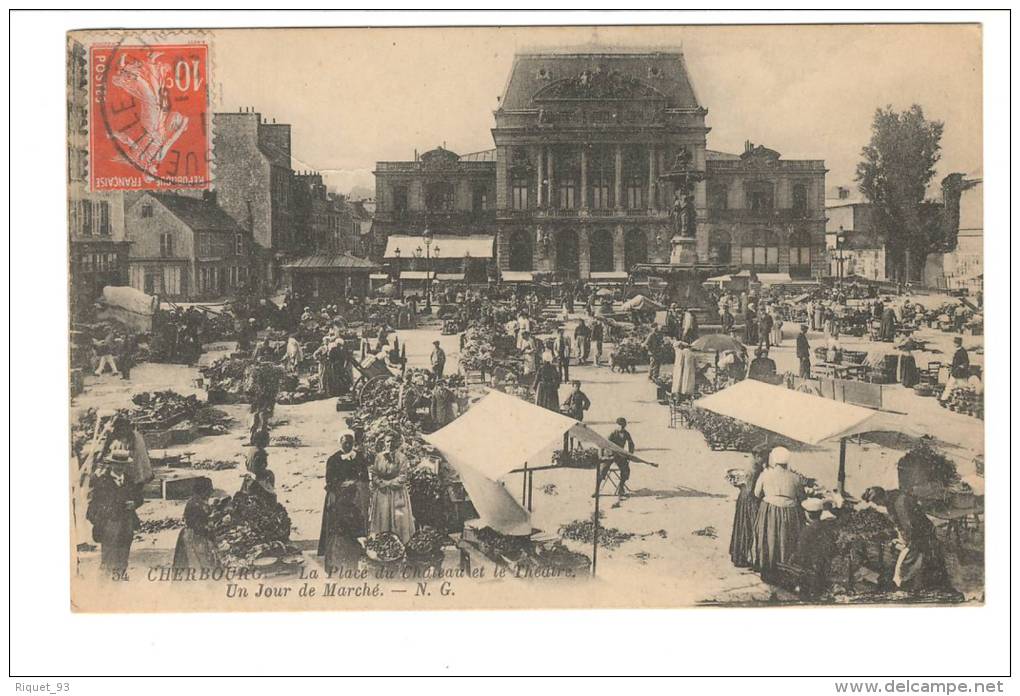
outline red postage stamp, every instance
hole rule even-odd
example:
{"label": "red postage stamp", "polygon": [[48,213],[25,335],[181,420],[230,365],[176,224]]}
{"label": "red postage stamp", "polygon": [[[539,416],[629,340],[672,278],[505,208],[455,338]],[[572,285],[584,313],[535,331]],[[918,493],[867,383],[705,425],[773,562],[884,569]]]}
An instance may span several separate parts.
{"label": "red postage stamp", "polygon": [[92,190],[147,190],[207,188],[210,182],[210,167],[208,46],[204,44],[168,45],[117,45],[94,45],[90,52],[90,180]]}

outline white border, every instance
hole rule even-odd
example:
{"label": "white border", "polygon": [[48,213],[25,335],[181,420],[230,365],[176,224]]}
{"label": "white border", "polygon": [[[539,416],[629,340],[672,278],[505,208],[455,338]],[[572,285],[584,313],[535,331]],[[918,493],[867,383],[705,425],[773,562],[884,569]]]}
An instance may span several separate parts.
{"label": "white border", "polygon": [[[1002,674],[1009,669],[1009,542],[1006,513],[1010,499],[1008,356],[1009,201],[1009,16],[985,12],[874,13],[654,12],[636,17],[616,12],[493,14],[443,13],[146,13],[128,12],[15,14],[11,19],[11,182],[10,267],[13,337],[10,415],[14,576],[12,586],[12,672],[21,674],[358,673],[518,674],[547,673],[842,674]],[[80,27],[464,24],[845,22],[979,21],[984,23],[985,225],[992,248],[985,258],[988,314],[986,363],[993,379],[987,387],[988,542],[986,607],[956,609],[888,608],[741,610],[345,613],[210,615],[72,616],[68,610],[66,438],[62,427],[67,411],[64,31]],[[833,693],[830,679],[798,681],[691,684],[695,693],[750,688],[759,693]],[[168,679],[136,684],[125,681],[103,682],[103,693],[174,693],[191,686]],[[243,684],[214,683],[210,687],[266,692],[282,687],[278,682],[252,680]],[[458,685],[476,690],[531,689],[527,684]],[[421,690],[420,682],[402,682],[394,688]],[[86,681],[71,680],[80,693]],[[323,687],[305,681],[296,688]],[[614,691],[623,685],[601,682]]]}

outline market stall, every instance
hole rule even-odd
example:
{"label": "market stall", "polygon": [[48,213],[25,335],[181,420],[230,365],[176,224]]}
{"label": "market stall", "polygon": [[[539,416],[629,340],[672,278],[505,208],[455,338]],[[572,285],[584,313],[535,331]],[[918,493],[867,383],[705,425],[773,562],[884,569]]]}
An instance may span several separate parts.
{"label": "market stall", "polygon": [[911,430],[903,419],[893,415],[754,380],[744,380],[695,402],[697,407],[744,422],[806,445],[818,445],[825,442],[839,440],[840,448],[838,476],[838,493],[845,494],[846,463],[846,446],[848,438],[853,435],[878,431],[907,432]]}
{"label": "market stall", "polygon": [[[466,490],[479,513],[482,523],[503,534],[531,534],[530,509],[534,472],[554,468],[589,468],[569,463],[580,460],[562,455],[559,462],[534,466],[536,455],[561,444],[565,452],[575,442],[593,447],[605,453],[624,456],[633,461],[647,464],[651,463],[618,447],[607,439],[576,420],[497,391],[491,391],[461,417],[425,438],[461,476]],[[495,482],[513,473],[522,473],[522,505],[510,506],[506,502],[510,495],[504,487]],[[595,540],[597,535],[600,477],[598,460],[590,463],[595,472]],[[597,559],[597,545],[593,544],[592,571],[594,575]]]}

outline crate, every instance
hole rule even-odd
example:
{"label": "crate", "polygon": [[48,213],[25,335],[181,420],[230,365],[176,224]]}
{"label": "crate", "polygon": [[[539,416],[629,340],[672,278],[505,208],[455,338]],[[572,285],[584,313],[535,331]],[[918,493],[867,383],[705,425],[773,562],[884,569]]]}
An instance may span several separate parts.
{"label": "crate", "polygon": [[168,500],[182,500],[190,498],[196,485],[203,480],[208,481],[211,485],[211,478],[204,476],[193,476],[180,478],[163,480],[161,490],[163,499]]}

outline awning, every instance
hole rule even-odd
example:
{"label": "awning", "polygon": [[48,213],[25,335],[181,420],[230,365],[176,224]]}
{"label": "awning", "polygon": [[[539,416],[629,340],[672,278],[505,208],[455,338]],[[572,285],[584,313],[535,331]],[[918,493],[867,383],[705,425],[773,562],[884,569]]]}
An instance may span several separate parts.
{"label": "awning", "polygon": [[436,277],[436,272],[414,271],[401,271],[400,276],[400,280],[427,280],[429,275],[434,280]]}
{"label": "awning", "polygon": [[[509,503],[515,502],[506,489],[493,482],[529,464],[542,466],[548,463],[532,461],[534,457],[553,446],[561,444],[565,434],[592,446],[620,453],[634,461],[648,463],[642,459],[621,449],[582,423],[502,392],[491,391],[464,414],[445,427],[425,437],[460,474],[469,496],[483,523],[504,534],[531,534],[530,515],[519,506],[514,510]],[[502,494],[493,489],[493,484],[501,489]]]}
{"label": "awning", "polygon": [[335,271],[368,273],[379,268],[377,264],[365,259],[347,254],[316,254],[296,259],[283,265],[284,269],[300,271]]}
{"label": "awning", "polygon": [[436,273],[436,280],[447,281],[462,281],[466,278],[464,273]]}
{"label": "awning", "polygon": [[729,274],[708,278],[705,282],[714,283],[719,283],[730,282],[733,278],[733,276]]}
{"label": "awning", "polygon": [[522,282],[533,282],[533,273],[526,271],[503,271],[501,275],[503,282],[511,283]]}
{"label": "awning", "polygon": [[[493,258],[494,237],[489,235],[455,236],[433,236],[429,254],[433,258],[451,259],[455,258],[461,259],[467,256],[477,259],[488,259]],[[425,256],[425,246],[421,236],[403,235],[392,235],[388,237],[384,258],[391,259],[398,258],[396,250],[400,250],[399,258],[412,258],[419,246]]]}
{"label": "awning", "polygon": [[372,280],[379,280],[389,282],[390,278],[389,274],[383,273],[373,273],[368,277]]}
{"label": "awning", "polygon": [[792,279],[788,273],[758,273],[757,276],[760,283],[764,285],[774,285],[778,284],[791,283]]}
{"label": "awning", "polygon": [[903,430],[884,414],[858,406],[843,403],[811,394],[769,384],[755,380],[744,380],[732,386],[696,401],[696,406],[773,432],[802,443],[813,445],[859,433],[881,430]]}
{"label": "awning", "polygon": [[609,280],[626,281],[628,277],[628,273],[625,271],[602,271],[600,272],[591,272],[589,277],[593,280]]}

